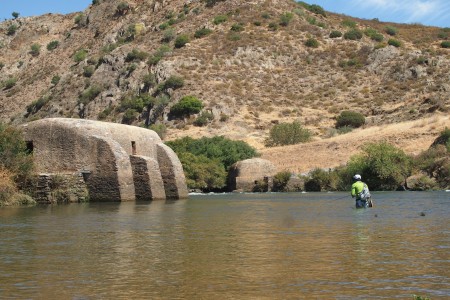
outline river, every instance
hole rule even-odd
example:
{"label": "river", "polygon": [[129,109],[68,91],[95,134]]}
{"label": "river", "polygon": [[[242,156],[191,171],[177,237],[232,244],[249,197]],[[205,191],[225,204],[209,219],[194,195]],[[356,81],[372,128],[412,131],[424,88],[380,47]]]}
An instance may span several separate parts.
{"label": "river", "polygon": [[354,201],[343,193],[298,193],[191,195],[187,200],[144,203],[93,203],[13,208],[0,208],[0,299],[411,299],[414,294],[436,299],[450,299],[450,192],[374,192],[375,207],[368,209],[354,209]]}

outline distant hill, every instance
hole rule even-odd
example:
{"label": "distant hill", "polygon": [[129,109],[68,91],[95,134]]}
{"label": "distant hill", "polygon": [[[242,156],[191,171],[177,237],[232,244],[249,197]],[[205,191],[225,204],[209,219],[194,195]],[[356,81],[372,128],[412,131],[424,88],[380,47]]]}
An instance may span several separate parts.
{"label": "distant hill", "polygon": [[[49,14],[37,17],[19,18],[0,23],[0,118],[2,122],[16,124],[47,117],[63,117],[97,119],[141,126],[157,123],[166,128],[166,139],[172,139],[188,135],[195,137],[221,135],[246,141],[265,152],[263,142],[273,124],[297,120],[314,132],[316,142],[333,143],[333,130],[336,116],[343,110],[354,110],[366,116],[366,129],[436,118],[436,126],[423,131],[430,141],[448,122],[450,91],[449,29],[364,20],[323,11],[322,7],[288,0],[262,0],[188,1],[174,0],[132,1],[96,0],[84,12],[65,15]],[[183,97],[191,94],[203,102],[204,122],[195,122],[197,115],[182,119],[170,119],[169,109]],[[179,80],[179,85],[165,84],[169,78]],[[354,133],[344,135],[351,139]]]}

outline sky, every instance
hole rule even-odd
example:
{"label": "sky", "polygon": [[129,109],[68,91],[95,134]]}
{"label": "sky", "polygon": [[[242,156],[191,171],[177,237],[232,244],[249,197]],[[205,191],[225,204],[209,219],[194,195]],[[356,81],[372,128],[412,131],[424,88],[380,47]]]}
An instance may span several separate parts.
{"label": "sky", "polygon": [[[325,10],[359,18],[370,19],[378,18],[380,21],[400,23],[417,23],[425,25],[443,27],[450,27],[450,0],[304,0],[305,3],[321,5]],[[47,13],[61,13],[66,14],[72,12],[82,11],[92,3],[92,0],[0,0],[0,21],[12,18],[12,12],[17,12],[23,17],[41,15]]]}

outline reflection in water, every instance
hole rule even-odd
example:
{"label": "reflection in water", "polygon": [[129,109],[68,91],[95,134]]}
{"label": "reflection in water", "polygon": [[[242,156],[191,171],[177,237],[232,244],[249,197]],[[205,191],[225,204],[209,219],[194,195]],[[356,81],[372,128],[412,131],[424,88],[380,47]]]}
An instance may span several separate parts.
{"label": "reflection in water", "polygon": [[340,194],[294,194],[266,194],[197,196],[174,202],[78,204],[29,208],[0,208],[0,298],[60,299],[90,299],[94,298],[141,299],[296,299],[309,298],[332,299],[411,298],[412,294],[426,295],[434,299],[450,298],[450,236],[448,215],[450,210],[448,193],[376,193],[377,206],[373,209],[355,210],[351,199],[336,201]]}

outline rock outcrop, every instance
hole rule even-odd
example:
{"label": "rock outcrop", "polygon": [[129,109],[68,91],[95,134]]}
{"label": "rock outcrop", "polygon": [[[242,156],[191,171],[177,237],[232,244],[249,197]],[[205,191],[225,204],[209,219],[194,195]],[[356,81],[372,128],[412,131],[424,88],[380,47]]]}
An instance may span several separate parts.
{"label": "rock outcrop", "polygon": [[270,161],[258,158],[252,158],[235,163],[230,169],[228,177],[229,184],[228,185],[231,191],[241,191],[245,192],[264,191],[269,191],[272,186],[272,178],[276,173],[276,168]]}
{"label": "rock outcrop", "polygon": [[186,198],[188,193],[182,166],[176,154],[168,147],[164,145],[158,135],[153,131],[142,128],[120,124],[78,119],[52,118],[35,121],[23,125],[24,137],[30,150],[33,154],[37,173],[72,174],[76,176],[82,175],[87,185],[90,201],[124,201]]}

